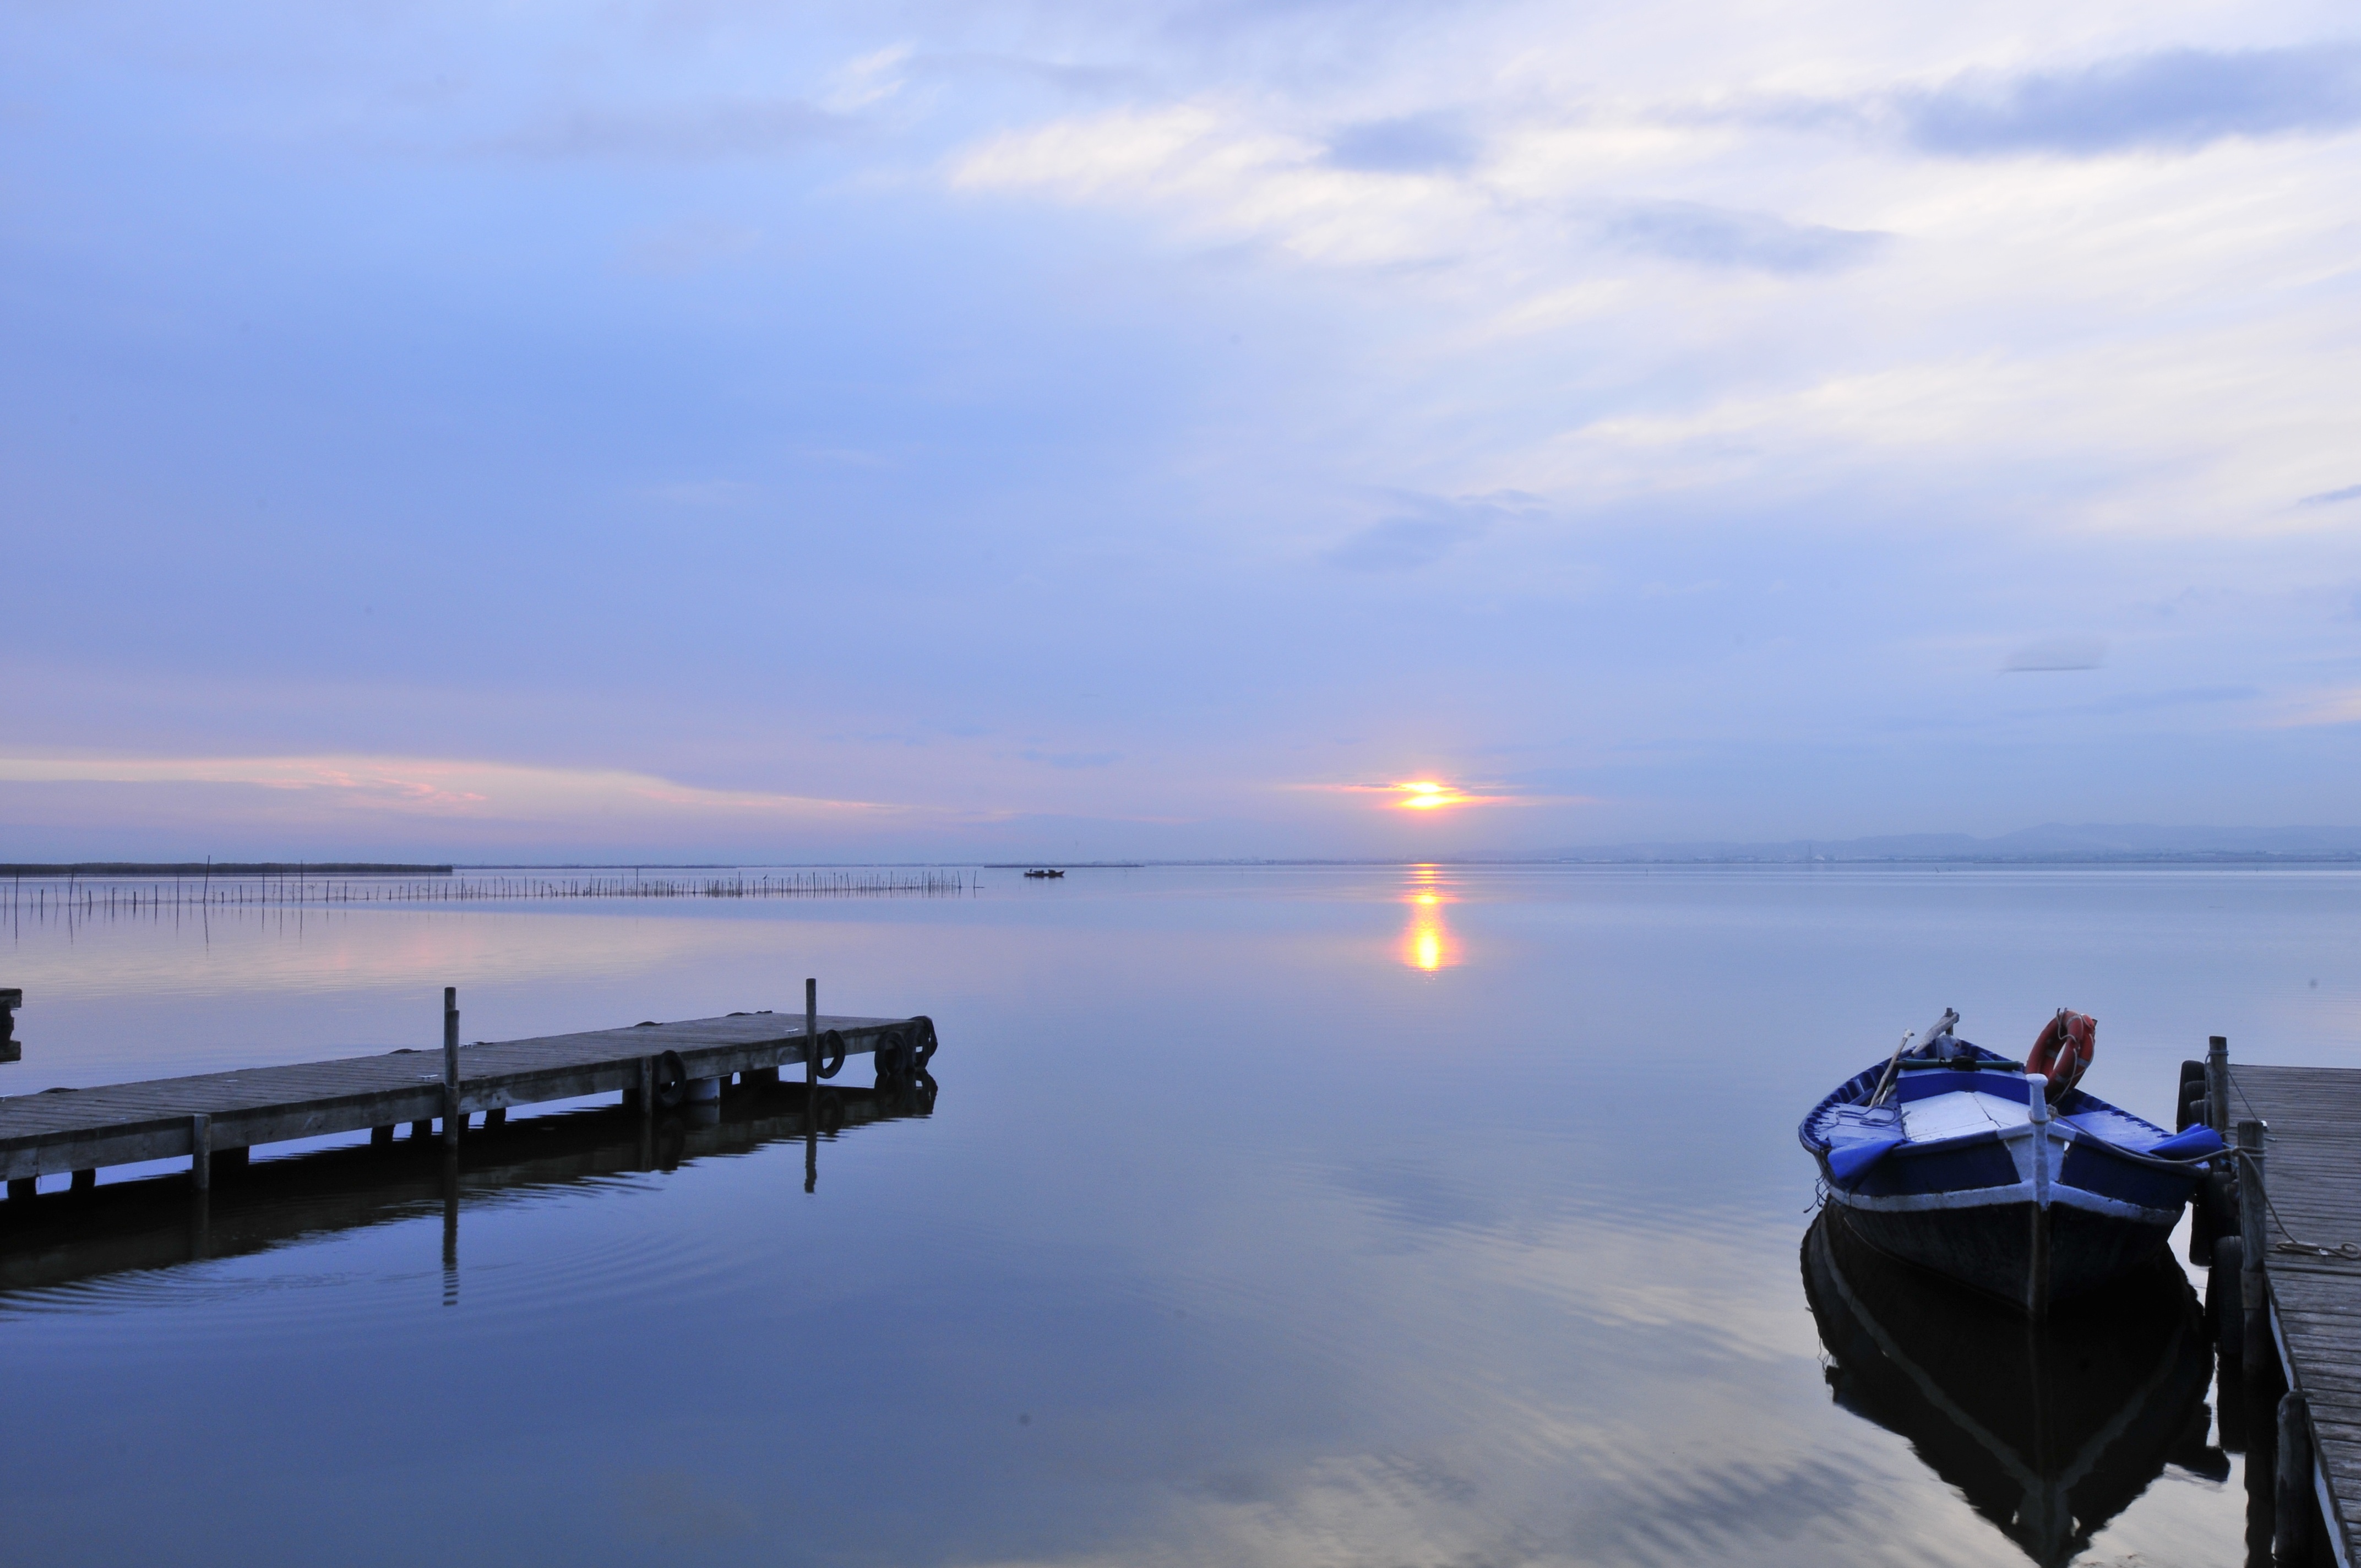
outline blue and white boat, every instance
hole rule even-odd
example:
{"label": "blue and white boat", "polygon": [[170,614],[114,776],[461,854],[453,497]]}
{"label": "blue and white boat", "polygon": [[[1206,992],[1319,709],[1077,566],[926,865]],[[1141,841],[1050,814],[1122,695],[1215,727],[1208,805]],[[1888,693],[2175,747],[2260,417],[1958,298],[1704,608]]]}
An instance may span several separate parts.
{"label": "blue and white boat", "polygon": [[2222,1140],[2203,1125],[2176,1135],[2071,1085],[2089,1058],[2092,1025],[2079,1014],[2059,1014],[2036,1054],[2046,1055],[2061,1021],[2071,1017],[2081,1026],[2082,1056],[2069,1070],[2037,1071],[1952,1036],[1957,1014],[1947,1011],[1940,1021],[1905,1040],[1891,1059],[1865,1069],[1824,1098],[1801,1123],[1799,1139],[1819,1164],[1828,1196],[1861,1239],[1891,1256],[1934,1270],[2042,1319],[2052,1302],[2087,1292],[2141,1265],[2164,1244]]}

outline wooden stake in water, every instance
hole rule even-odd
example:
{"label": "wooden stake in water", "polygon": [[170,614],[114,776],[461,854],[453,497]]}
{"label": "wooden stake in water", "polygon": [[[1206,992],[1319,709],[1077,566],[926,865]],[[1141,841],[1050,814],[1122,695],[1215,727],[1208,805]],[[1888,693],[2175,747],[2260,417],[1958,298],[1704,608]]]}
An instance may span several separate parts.
{"label": "wooden stake in water", "polygon": [[818,1039],[817,978],[807,978],[806,985],[805,1034],[806,1095],[805,1109],[806,1133],[806,1193],[815,1192],[817,1177],[818,1111],[817,1064],[818,1046]]}
{"label": "wooden stake in water", "polygon": [[459,1014],[456,1003],[456,987],[446,987],[445,993],[444,1036],[445,1138],[446,1147],[456,1148],[463,1122],[460,1099],[459,1050]]}

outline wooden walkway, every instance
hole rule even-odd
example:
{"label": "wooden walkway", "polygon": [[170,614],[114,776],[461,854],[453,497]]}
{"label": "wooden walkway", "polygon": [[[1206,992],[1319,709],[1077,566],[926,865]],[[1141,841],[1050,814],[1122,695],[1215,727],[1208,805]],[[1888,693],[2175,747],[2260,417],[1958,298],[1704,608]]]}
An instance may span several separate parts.
{"label": "wooden walkway", "polygon": [[822,1064],[830,1063],[840,1043],[845,1055],[884,1052],[880,1067],[922,1064],[936,1042],[928,1020],[820,1016],[812,1034],[800,1014],[759,1013],[456,1047],[456,1108],[445,1076],[447,1051],[403,1050],[368,1057],[188,1076],[83,1090],[59,1090],[0,1099],[0,1174],[15,1201],[42,1175],[71,1172],[83,1184],[102,1167],[186,1157],[201,1186],[214,1157],[263,1144],[368,1129],[388,1140],[397,1126],[445,1118],[446,1137],[480,1112],[502,1119],[508,1107],[620,1091],[649,1107],[669,1095],[715,1090],[735,1074],[773,1075],[781,1065],[804,1063],[815,1040]]}
{"label": "wooden walkway", "polygon": [[[2289,1387],[2303,1395],[2311,1421],[2317,1496],[2338,1563],[2355,1563],[2354,1544],[2361,1539],[2361,1259],[2279,1249],[2265,1254],[2274,1339]],[[2268,1225],[2270,1242],[2299,1241],[2331,1249],[2361,1241],[2361,1070],[2231,1065],[2230,1120],[2258,1118],[2267,1123],[2264,1185],[2276,1220]]]}
{"label": "wooden walkway", "polygon": [[48,1195],[0,1230],[0,1301],[10,1292],[53,1288],[121,1273],[255,1253],[324,1234],[407,1222],[446,1203],[446,1223],[455,1223],[457,1201],[495,1205],[633,1172],[664,1171],[709,1159],[737,1157],[788,1142],[806,1142],[807,1163],[817,1158],[812,1144],[876,1124],[929,1115],[935,1101],[929,1078],[876,1088],[754,1082],[653,1127],[627,1108],[593,1108],[515,1121],[470,1133],[458,1160],[445,1159],[438,1140],[399,1139],[383,1146],[345,1146],[259,1163],[233,1179],[217,1182],[207,1204],[193,1207],[179,1179],[112,1183],[82,1195]]}

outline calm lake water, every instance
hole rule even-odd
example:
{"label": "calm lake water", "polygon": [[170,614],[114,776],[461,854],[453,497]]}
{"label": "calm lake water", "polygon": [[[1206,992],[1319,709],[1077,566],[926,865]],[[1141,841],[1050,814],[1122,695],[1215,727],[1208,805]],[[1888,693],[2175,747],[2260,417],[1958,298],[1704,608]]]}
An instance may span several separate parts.
{"label": "calm lake water", "polygon": [[[533,1179],[469,1176],[447,1268],[444,1206],[423,1185],[246,1215],[217,1193],[216,1229],[287,1234],[265,1248],[194,1263],[64,1254],[65,1279],[0,1293],[0,1402],[13,1434],[0,1475],[0,1537],[9,1562],[1011,1564],[2024,1563],[2026,1552],[1933,1465],[1934,1443],[1848,1409],[1798,1263],[1816,1193],[1794,1126],[1815,1098],[1950,1004],[1974,1041],[2016,1052],[2062,1003],[2102,1020],[2092,1091],[2170,1125],[2179,1062],[2220,1032],[2245,1058],[2361,1067],[2361,875],[2271,872],[1257,868],[1079,872],[1049,884],[991,872],[969,896],[482,904],[15,920],[0,983],[25,987],[25,1060],[0,1069],[6,1092],[438,1044],[442,986],[458,986],[465,1037],[491,1039],[800,1004],[803,977],[818,976],[824,1012],[932,1014],[941,1036],[934,1107],[824,1138],[807,1194],[805,1143],[751,1122],[710,1153],[676,1134],[653,1170],[636,1169],[609,1112],[558,1113]],[[2216,1565],[2243,1559],[2243,1474],[2183,1453],[2095,1530],[2081,1562]],[[352,1179],[334,1156],[297,1153],[324,1190]]]}

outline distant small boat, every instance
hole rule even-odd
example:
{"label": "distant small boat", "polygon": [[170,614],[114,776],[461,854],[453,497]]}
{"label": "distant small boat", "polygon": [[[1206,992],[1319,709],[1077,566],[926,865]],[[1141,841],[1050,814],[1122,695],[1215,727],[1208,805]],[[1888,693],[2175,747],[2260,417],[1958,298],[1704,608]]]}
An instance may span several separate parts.
{"label": "distant small boat", "polygon": [[2043,1568],[2067,1563],[2170,1464],[2216,1482],[2227,1478],[2230,1462],[2207,1442],[2212,1358],[2198,1303],[2184,1273],[2162,1250],[2124,1277],[2032,1327],[2004,1307],[1949,1288],[1943,1280],[1879,1255],[1850,1233],[1848,1213],[1825,1209],[1802,1245],[1805,1294],[1831,1361],[1825,1375],[1837,1404],[1907,1439],[1916,1455]]}
{"label": "distant small boat", "polygon": [[1037,879],[1052,878],[1062,878],[1065,874],[1062,870],[1053,869],[1029,869],[1024,872],[1025,877]]}
{"label": "distant small boat", "polygon": [[1860,1239],[1892,1256],[1935,1270],[2041,1319],[2053,1302],[2088,1292],[2136,1268],[2161,1247],[2223,1140],[2202,1124],[2176,1135],[2073,1086],[2094,1050],[2095,1023],[2062,1009],[2045,1029],[2026,1064],[1953,1037],[1954,1012],[1905,1040],[1890,1060],[1863,1070],[1823,1099],[1801,1123],[1798,1138],[1819,1164],[1829,1202],[1839,1207]]}

